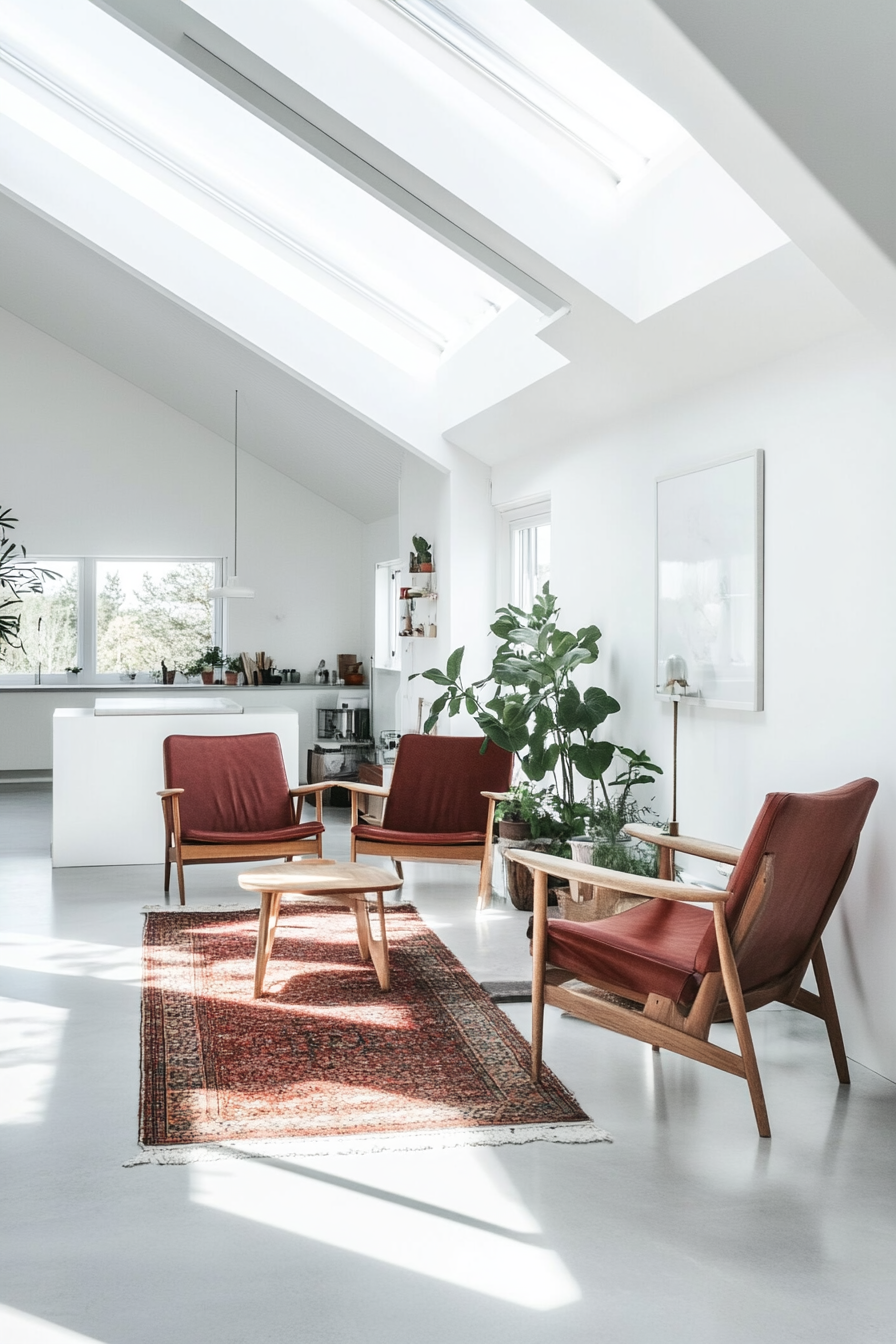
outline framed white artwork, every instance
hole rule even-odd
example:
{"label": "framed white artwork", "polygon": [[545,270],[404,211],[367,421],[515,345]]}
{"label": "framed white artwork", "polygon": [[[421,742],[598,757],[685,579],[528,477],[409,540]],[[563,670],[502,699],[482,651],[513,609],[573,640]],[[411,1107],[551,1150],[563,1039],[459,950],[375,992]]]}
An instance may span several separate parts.
{"label": "framed white artwork", "polygon": [[670,699],[673,693],[696,699],[710,707],[756,711],[763,709],[763,573],[764,451],[758,449],[738,457],[657,480],[656,537],[656,638],[655,683],[657,696]]}

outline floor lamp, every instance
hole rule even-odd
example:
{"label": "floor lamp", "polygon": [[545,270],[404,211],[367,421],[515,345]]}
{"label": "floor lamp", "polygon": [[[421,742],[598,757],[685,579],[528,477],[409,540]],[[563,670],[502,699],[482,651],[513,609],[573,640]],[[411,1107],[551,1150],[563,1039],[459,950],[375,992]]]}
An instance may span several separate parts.
{"label": "floor lamp", "polygon": [[681,656],[673,655],[666,659],[665,672],[664,693],[669,694],[673,704],[673,739],[672,810],[671,818],[663,828],[665,834],[673,836],[679,835],[679,824],[677,816],[677,768],[679,703],[682,696],[687,694],[688,683],[686,662]]}

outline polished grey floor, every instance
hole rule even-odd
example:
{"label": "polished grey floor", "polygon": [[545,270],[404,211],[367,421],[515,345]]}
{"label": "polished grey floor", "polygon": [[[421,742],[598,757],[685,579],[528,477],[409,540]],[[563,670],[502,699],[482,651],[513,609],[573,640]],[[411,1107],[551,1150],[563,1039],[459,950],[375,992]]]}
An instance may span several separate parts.
{"label": "polished grey floor", "polygon": [[[2,1212],[0,1337],[12,1344],[159,1344],[327,1344],[387,1340],[397,1344],[525,1344],[563,1338],[576,1344],[861,1342],[890,1344],[896,1337],[895,1085],[856,1065],[851,1089],[839,1088],[820,1024],[782,1008],[752,1018],[775,1138],[757,1139],[745,1086],[737,1080],[548,1011],[545,1058],[615,1142],[583,1146],[547,1145],[286,1161],[225,1161],[185,1167],[122,1166],[136,1151],[141,906],[162,899],[160,867],[52,870],[48,861],[50,793],[40,786],[0,790],[0,945]],[[473,869],[409,865],[405,894],[480,980],[527,975],[526,917],[501,901],[477,919]],[[189,870],[190,903],[236,899],[236,867]],[[346,844],[344,813],[333,812],[328,827],[329,852],[338,858]],[[528,1031],[528,1004],[506,1006],[523,1033]]]}

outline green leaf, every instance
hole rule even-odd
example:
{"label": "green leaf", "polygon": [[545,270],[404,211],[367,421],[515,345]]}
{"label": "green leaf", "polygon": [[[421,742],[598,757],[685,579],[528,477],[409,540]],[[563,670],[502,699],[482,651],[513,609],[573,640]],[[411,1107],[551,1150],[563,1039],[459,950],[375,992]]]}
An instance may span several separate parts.
{"label": "green leaf", "polygon": [[585,778],[597,780],[603,775],[612,762],[615,752],[613,743],[589,741],[582,744],[572,744],[570,748],[570,758],[577,771]]}
{"label": "green leaf", "polygon": [[465,646],[461,646],[450,655],[447,661],[446,671],[448,680],[454,683],[458,679],[465,650]]}

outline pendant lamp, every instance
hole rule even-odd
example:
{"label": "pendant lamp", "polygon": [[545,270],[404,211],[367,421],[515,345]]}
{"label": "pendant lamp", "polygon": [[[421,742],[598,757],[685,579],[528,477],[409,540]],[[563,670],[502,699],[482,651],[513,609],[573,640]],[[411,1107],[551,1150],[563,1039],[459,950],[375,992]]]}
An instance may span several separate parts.
{"label": "pendant lamp", "polygon": [[235,393],[234,416],[234,490],[233,494],[234,518],[233,572],[222,587],[211,587],[206,593],[209,598],[237,599],[254,598],[255,594],[254,590],[240,584],[237,572],[238,520],[238,389]]}

